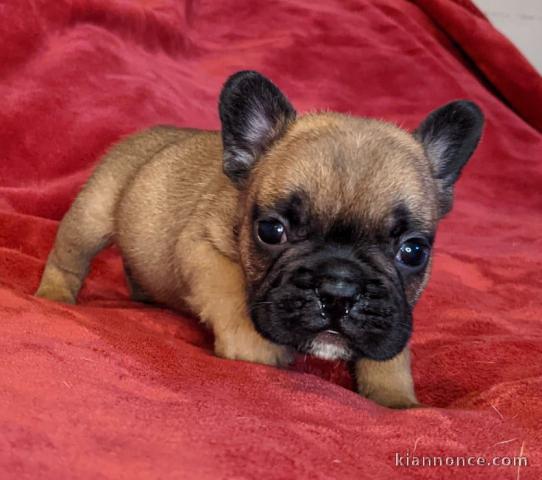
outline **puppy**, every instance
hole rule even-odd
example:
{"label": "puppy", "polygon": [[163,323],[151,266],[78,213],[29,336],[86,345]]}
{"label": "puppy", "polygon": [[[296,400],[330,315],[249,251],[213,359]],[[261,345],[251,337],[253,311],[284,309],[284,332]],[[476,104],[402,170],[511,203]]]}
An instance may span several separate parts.
{"label": "puppy", "polygon": [[468,101],[454,101],[431,113],[413,134],[385,122],[328,112],[297,117],[294,108],[275,85],[257,72],[243,71],[228,78],[218,101],[222,132],[158,127],[133,135],[117,145],[104,157],[60,224],[53,250],[49,256],[37,296],[74,304],[93,257],[113,241],[120,249],[133,299],[157,302],[182,311],[190,311],[213,329],[216,354],[222,357],[274,365],[287,365],[294,350],[329,359],[351,360],[360,393],[382,405],[399,408],[417,406],[411,373],[408,343],[412,328],[412,310],[428,280],[434,238],[439,221],[451,208],[454,183],[479,142],[484,119],[479,107]]}

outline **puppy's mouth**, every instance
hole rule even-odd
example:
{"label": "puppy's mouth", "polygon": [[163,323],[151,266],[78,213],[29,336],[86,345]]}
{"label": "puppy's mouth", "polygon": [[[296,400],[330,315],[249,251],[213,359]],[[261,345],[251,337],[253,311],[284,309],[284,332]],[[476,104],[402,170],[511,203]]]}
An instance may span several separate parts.
{"label": "puppy's mouth", "polygon": [[325,360],[334,360],[339,359],[348,360],[352,358],[354,353],[347,338],[339,332],[331,329],[327,329],[318,333],[312,338],[300,346],[299,350]]}
{"label": "puppy's mouth", "polygon": [[401,351],[408,340],[411,330],[411,315],[406,303],[402,285],[396,279],[372,270],[364,263],[342,257],[329,257],[324,263],[320,255],[313,263],[305,258],[292,265],[275,264],[274,270],[266,276],[266,281],[249,294],[251,318],[258,332],[272,342],[291,347],[300,352],[328,360],[334,359],[353,360],[363,357],[379,360],[387,360]]}

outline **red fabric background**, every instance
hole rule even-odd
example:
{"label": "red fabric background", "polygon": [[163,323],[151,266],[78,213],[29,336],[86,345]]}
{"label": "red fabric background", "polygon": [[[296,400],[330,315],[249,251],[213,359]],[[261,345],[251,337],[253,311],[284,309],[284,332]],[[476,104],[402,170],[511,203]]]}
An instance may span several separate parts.
{"label": "red fabric background", "polygon": [[[467,1],[345,0],[248,1],[99,0],[24,0],[0,3],[0,359],[0,478],[69,478],[284,479],[288,478],[539,479],[542,459],[542,238],[542,82],[520,54]],[[345,367],[301,360],[291,372],[213,357],[210,336],[194,321],[165,310],[129,302],[118,256],[111,250],[98,259],[77,306],[66,306],[32,298],[60,218],[104,149],[122,135],[156,123],[217,128],[216,97],[227,74],[246,67],[260,70],[279,83],[300,111],[325,108],[388,119],[412,129],[435,106],[462,96],[478,101],[488,116],[483,142],[459,184],[455,209],[439,231],[432,281],[416,311],[413,341],[414,373],[420,399],[432,408],[390,412],[350,392]],[[530,467],[518,467],[434,468],[395,467],[394,453],[421,455],[528,456]]]}

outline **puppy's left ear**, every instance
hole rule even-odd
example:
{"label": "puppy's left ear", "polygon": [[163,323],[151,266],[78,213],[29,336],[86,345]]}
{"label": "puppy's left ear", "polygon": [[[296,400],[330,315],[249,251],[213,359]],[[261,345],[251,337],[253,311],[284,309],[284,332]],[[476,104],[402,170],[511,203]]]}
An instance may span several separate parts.
{"label": "puppy's left ear", "polygon": [[286,131],[289,125],[295,120],[296,112],[288,100],[278,88],[269,80],[257,72],[253,71],[242,71],[230,76],[223,88],[220,96],[219,109],[220,118],[222,123],[222,137],[224,152],[223,171],[237,187],[242,187],[246,181],[252,167],[261,155],[265,153]]}
{"label": "puppy's left ear", "polygon": [[460,175],[462,169],[473,153],[481,137],[484,121],[483,113],[475,103],[464,100],[458,100],[445,105],[429,114],[414,133],[415,137],[423,144],[425,152],[432,165],[434,177],[439,189],[439,199],[440,215],[443,216],[451,210],[453,199],[453,187]]}

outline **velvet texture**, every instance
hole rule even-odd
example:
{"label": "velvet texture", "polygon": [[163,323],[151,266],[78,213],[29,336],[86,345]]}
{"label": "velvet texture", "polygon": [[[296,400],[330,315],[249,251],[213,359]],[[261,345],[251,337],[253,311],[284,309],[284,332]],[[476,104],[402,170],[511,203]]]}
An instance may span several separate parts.
{"label": "velvet texture", "polygon": [[[521,55],[468,1],[344,0],[249,1],[113,0],[22,0],[1,3],[0,50],[0,439],[0,479],[40,478],[285,479],[373,478],[382,479],[540,479],[542,433],[542,157],[542,82]],[[103,151],[121,136],[155,123],[217,129],[217,95],[227,74],[245,68],[256,69],[269,76],[286,92],[298,110],[329,109],[382,118],[413,129],[430,110],[455,98],[469,98],[481,104],[488,120],[483,140],[458,185],[454,211],[443,223],[437,238],[432,280],[415,312],[415,329],[412,342],[414,375],[420,400],[431,407],[395,412],[378,406],[351,392],[346,366],[302,359],[289,371],[213,357],[211,335],[195,321],[160,308],[146,307],[129,301],[117,253],[113,249],[98,257],[77,306],[65,306],[32,297],[60,219]],[[529,467],[504,467],[395,467],[395,454],[409,451],[411,455],[528,456]]]}

